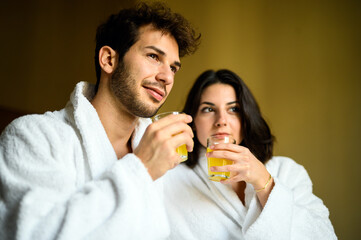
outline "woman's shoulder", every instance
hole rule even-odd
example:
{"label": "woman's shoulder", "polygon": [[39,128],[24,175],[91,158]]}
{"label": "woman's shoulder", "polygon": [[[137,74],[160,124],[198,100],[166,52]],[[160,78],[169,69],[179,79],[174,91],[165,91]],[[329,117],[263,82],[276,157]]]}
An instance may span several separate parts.
{"label": "woman's shoulder", "polygon": [[308,174],[305,168],[300,164],[291,158],[283,156],[274,156],[266,163],[266,167],[274,177],[287,178],[295,178],[298,176],[309,178]]}
{"label": "woman's shoulder", "polygon": [[279,167],[283,166],[292,167],[303,167],[302,165],[298,163],[293,159],[289,157],[283,156],[274,156],[269,160],[267,161],[266,166],[273,167]]}

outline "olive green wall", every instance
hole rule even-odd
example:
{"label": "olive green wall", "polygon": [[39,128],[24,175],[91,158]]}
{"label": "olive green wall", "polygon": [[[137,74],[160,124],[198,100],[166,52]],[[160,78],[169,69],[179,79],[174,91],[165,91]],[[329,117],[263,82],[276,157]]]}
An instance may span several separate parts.
{"label": "olive green wall", "polygon": [[210,68],[214,69],[227,68],[239,74],[249,86],[258,100],[259,104],[277,139],[274,153],[291,157],[306,168],[313,181],[315,194],[323,199],[330,212],[330,217],[339,239],[361,239],[361,231],[359,227],[361,220],[361,191],[359,187],[361,163],[361,53],[361,1],[300,1],[253,1],[249,0],[201,1],[184,1],[168,0],[170,6],[192,20],[203,36],[202,44],[198,52],[193,56],[184,58],[182,62],[184,68],[179,73],[176,79],[175,89],[161,110],[182,109],[187,93],[194,79],[203,71]]}
{"label": "olive green wall", "polygon": [[[189,18],[202,34],[202,43],[197,53],[182,60],[182,70],[177,74],[175,86],[166,104],[162,107],[161,111],[182,109],[187,93],[196,77],[204,70],[226,68],[233,70],[245,80],[257,98],[263,112],[277,138],[275,153],[291,157],[306,167],[313,181],[315,194],[323,199],[330,211],[330,217],[339,239],[361,239],[361,231],[358,226],[361,221],[361,192],[359,188],[361,163],[360,151],[361,121],[361,67],[360,1],[342,0],[287,1],[217,0],[168,0],[169,5],[176,11]],[[62,108],[67,100],[76,82],[83,80],[95,82],[93,63],[93,55],[95,27],[110,13],[116,12],[121,6],[129,4],[118,1],[55,1],[51,2],[36,0],[30,4],[26,1],[3,1],[0,11],[1,37],[1,85],[0,106],[28,112],[40,112]]]}
{"label": "olive green wall", "polygon": [[107,0],[85,0],[81,1],[61,0],[50,1],[44,0],[15,0],[2,0],[0,8],[0,55],[1,85],[0,106],[12,109],[28,112],[43,112],[47,110],[61,109],[65,104],[76,83],[82,81],[96,82],[94,63],[95,32],[97,26],[104,21],[112,13],[118,12],[120,8],[130,5],[133,1],[129,0],[125,1]]}

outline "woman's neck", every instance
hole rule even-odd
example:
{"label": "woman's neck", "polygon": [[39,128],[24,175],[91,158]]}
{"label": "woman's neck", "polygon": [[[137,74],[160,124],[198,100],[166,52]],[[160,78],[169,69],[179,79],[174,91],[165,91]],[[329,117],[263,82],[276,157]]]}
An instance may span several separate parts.
{"label": "woman's neck", "polygon": [[238,182],[231,184],[233,190],[234,190],[238,197],[241,201],[243,204],[244,206],[245,204],[245,196],[246,182],[242,181],[240,182]]}

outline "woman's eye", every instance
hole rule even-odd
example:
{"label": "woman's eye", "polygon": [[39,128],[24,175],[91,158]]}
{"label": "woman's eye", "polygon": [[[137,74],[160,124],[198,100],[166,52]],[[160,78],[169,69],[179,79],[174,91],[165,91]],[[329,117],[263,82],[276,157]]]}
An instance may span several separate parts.
{"label": "woman's eye", "polygon": [[201,112],[205,113],[209,112],[213,112],[213,109],[209,107],[205,107],[201,109]]}
{"label": "woman's eye", "polygon": [[239,107],[231,107],[230,110],[232,112],[238,112],[236,113],[240,112],[240,111]]}

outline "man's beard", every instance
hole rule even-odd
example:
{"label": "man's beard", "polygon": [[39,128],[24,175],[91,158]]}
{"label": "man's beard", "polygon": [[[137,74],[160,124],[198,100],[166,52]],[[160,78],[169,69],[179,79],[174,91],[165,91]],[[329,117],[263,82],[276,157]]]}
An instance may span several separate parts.
{"label": "man's beard", "polygon": [[[138,117],[142,117],[146,118],[154,116],[163,104],[158,107],[154,107],[148,106],[142,101],[138,90],[137,92],[137,87],[136,81],[131,75],[127,69],[121,61],[119,63],[114,72],[111,78],[111,89],[116,97],[129,112]],[[165,90],[164,86],[160,86],[160,84],[155,84],[150,82],[146,82],[148,86],[152,85],[155,86],[160,87]],[[165,97],[167,96],[167,92],[165,91]]]}

